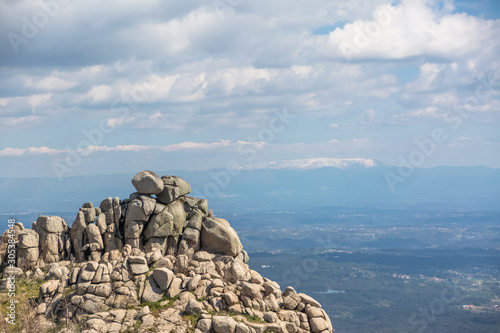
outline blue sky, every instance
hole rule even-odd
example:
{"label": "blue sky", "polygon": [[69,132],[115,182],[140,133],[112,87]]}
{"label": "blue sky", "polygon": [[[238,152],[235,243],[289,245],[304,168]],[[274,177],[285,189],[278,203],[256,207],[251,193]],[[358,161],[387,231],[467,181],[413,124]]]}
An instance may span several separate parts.
{"label": "blue sky", "polygon": [[[132,172],[142,169],[162,170],[225,167],[230,160],[248,166],[263,162],[322,157],[347,158],[371,158],[390,165],[396,165],[418,149],[427,154],[420,167],[476,165],[500,168],[500,138],[498,127],[500,116],[500,7],[497,1],[322,1],[196,1],[168,2],[156,0],[136,1],[76,1],[50,0],[41,5],[38,1],[1,1],[0,56],[0,177],[71,176],[82,174]],[[433,134],[437,130],[447,139],[436,142]],[[428,143],[429,151],[415,142]]]}

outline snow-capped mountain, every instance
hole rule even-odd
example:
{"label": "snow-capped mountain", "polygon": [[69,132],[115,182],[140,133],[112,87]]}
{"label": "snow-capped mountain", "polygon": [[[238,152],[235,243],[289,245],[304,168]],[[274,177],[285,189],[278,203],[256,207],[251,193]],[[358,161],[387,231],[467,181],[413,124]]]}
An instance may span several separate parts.
{"label": "snow-capped mountain", "polygon": [[256,169],[313,169],[327,167],[332,167],[341,169],[345,169],[353,167],[371,168],[380,164],[376,161],[371,159],[361,158],[311,158],[309,159],[302,159],[279,161],[267,162],[243,167],[243,169],[251,170]]}

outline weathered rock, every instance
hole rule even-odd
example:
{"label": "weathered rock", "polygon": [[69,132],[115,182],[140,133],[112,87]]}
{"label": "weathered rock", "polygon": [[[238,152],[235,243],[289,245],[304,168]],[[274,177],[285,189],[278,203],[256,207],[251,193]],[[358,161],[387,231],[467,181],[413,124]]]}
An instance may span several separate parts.
{"label": "weathered rock", "polygon": [[311,297],[307,295],[302,293],[298,293],[298,296],[306,303],[311,305],[311,306],[320,308],[322,307],[321,304]]}
{"label": "weathered rock", "polygon": [[161,192],[156,195],[159,201],[165,204],[172,202],[178,198],[178,197],[186,195],[190,193],[191,189],[190,185],[183,179],[179,177],[175,176],[163,176],[162,178],[163,188]]}
{"label": "weathered rock", "polygon": [[167,268],[157,268],[153,270],[152,276],[161,290],[163,291],[167,291],[175,277],[174,273],[169,269]]}
{"label": "weathered rock", "polygon": [[46,232],[51,233],[60,233],[65,230],[66,224],[62,218],[58,216],[39,216],[36,222],[36,227],[39,231],[39,228],[43,228]]}
{"label": "weathered rock", "polygon": [[[137,178],[137,192],[130,195],[129,199],[107,198],[97,208],[86,202],[78,213],[70,231],[62,218],[43,216],[33,224],[33,230],[27,230],[19,223],[15,225],[18,266],[47,268],[46,263],[52,263],[46,275],[39,269],[26,275],[50,280],[40,287],[40,298],[44,303],[39,307],[40,313],[60,319],[75,317],[84,324],[84,333],[117,332],[130,330],[140,318],[140,332],[150,330],[184,332],[190,324],[181,314],[200,314],[195,332],[217,332],[246,333],[267,331],[304,333],[308,331],[325,333],[333,331],[330,319],[316,300],[289,287],[282,294],[278,284],[265,278],[248,267],[248,254],[243,249],[238,236],[226,220],[215,218],[211,212],[207,217],[208,207],[206,200],[186,196],[190,190],[189,184],[180,178],[167,176],[161,179],[161,192],[156,192],[160,201],[149,195],[155,192],[144,188],[155,186],[154,175],[148,174]],[[173,305],[152,314],[146,306],[139,310],[117,310],[135,306],[142,302],[156,302],[165,297],[179,297]],[[240,313],[264,319],[267,323],[250,322],[242,316],[234,317],[217,315],[213,316],[206,311]],[[5,244],[9,239],[5,232],[0,238],[0,257],[5,256]],[[74,261],[70,253],[75,253],[78,261],[85,263],[68,271]],[[68,295],[66,284],[76,289]],[[170,301],[163,301],[160,305],[165,306]]]}
{"label": "weathered rock", "polygon": [[38,233],[34,230],[28,229],[26,229],[21,231],[18,235],[19,239],[18,247],[27,249],[28,248],[34,248],[34,247],[38,248],[39,244],[39,237]]}
{"label": "weathered rock", "polygon": [[[185,250],[181,252],[179,248],[179,253],[186,253],[188,249],[193,249],[194,251],[198,251],[200,247],[200,231],[196,229],[188,228],[186,228],[183,233],[182,236],[181,243]],[[179,245],[180,249],[181,245]]]}
{"label": "weathered rock", "polygon": [[321,332],[325,330],[328,330],[328,325],[326,321],[322,318],[317,317],[315,318],[310,318],[309,321],[310,328],[313,333]]}
{"label": "weathered rock", "polygon": [[102,213],[97,216],[96,221],[95,223],[98,228],[100,232],[100,234],[104,234],[105,233],[107,229],[106,216],[106,215]]}
{"label": "weathered rock", "polygon": [[82,249],[84,245],[84,239],[83,235],[86,229],[86,224],[84,214],[82,211],[79,211],[71,227],[70,233],[77,260],[79,262],[83,262],[84,258],[84,254]]}
{"label": "weathered rock", "polygon": [[96,216],[95,212],[96,213],[95,209],[92,207],[84,207],[80,208],[80,210],[84,215],[85,221],[88,225],[88,223],[93,223],[95,220]]}
{"label": "weathered rock", "polygon": [[193,259],[201,262],[210,261],[214,259],[215,255],[207,252],[205,251],[198,251],[200,252],[196,252],[193,256]]}
{"label": "weathered rock", "polygon": [[154,279],[150,277],[146,282],[146,284],[142,297],[142,302],[154,302],[158,301],[162,298],[163,292]]}
{"label": "weathered rock", "polygon": [[203,199],[186,196],[184,196],[179,199],[184,202],[186,211],[191,211],[197,209],[201,211],[204,216],[208,213],[208,203],[206,199]]}
{"label": "weathered rock", "polygon": [[212,319],[212,323],[214,331],[218,333],[234,333],[237,323],[233,318],[224,316],[214,316]]}
{"label": "weathered rock", "polygon": [[193,209],[195,210],[191,211],[188,217],[187,228],[190,228],[198,230],[202,231],[201,230],[202,222],[204,214],[198,209]]}
{"label": "weathered rock", "polygon": [[195,300],[190,300],[187,304],[185,310],[185,312],[189,315],[200,313],[204,310],[203,305]]}
{"label": "weathered rock", "polygon": [[172,298],[179,295],[181,293],[181,289],[182,279],[176,277],[176,278],[173,279],[166,293],[166,295],[168,298]]}
{"label": "weathered rock", "polygon": [[144,236],[148,239],[154,237],[161,238],[165,238],[170,235],[173,235],[174,225],[174,217],[166,207],[159,213],[152,216],[150,221],[148,225],[144,231]]}
{"label": "weathered rock", "polygon": [[257,298],[261,299],[262,298],[261,291],[261,286],[257,284],[251,283],[244,283],[242,288],[243,294],[251,298]]}
{"label": "weathered rock", "polygon": [[241,243],[237,234],[227,221],[222,219],[206,217],[202,224],[201,237],[201,241],[202,249],[205,251],[218,254],[229,255],[235,257],[241,252],[243,248]]}
{"label": "weathered rock", "polygon": [[224,294],[224,298],[228,306],[230,306],[239,302],[238,296],[237,296],[232,292],[229,291]]}
{"label": "weathered rock", "polygon": [[161,178],[155,173],[151,171],[145,170],[138,173],[133,177],[132,182],[133,185],[139,193],[144,194],[157,194],[163,191],[163,182]]}
{"label": "weathered rock", "polygon": [[140,256],[130,256],[128,260],[128,265],[130,272],[134,275],[138,275],[146,273],[149,269],[147,262],[145,258]]}
{"label": "weathered rock", "polygon": [[211,332],[212,328],[212,319],[200,319],[197,324],[196,329],[200,331],[199,332],[203,333],[207,333]]}
{"label": "weathered rock", "polygon": [[53,296],[54,294],[58,289],[60,284],[58,280],[51,280],[46,282],[39,287],[39,293],[41,298],[50,297],[48,296]]}
{"label": "weathered rock", "polygon": [[18,260],[18,266],[22,267],[31,268],[35,266],[37,261],[39,257],[39,236],[37,232],[33,230],[29,229],[23,229],[18,234],[18,239],[19,239],[17,256]]}
{"label": "weathered rock", "polygon": [[58,262],[64,256],[65,242],[64,234],[68,229],[66,224],[63,219],[57,216],[40,216],[34,224],[34,229],[39,235],[39,257],[44,260],[45,263],[51,263]]}
{"label": "weathered rock", "polygon": [[236,261],[232,261],[225,266],[224,273],[224,279],[232,283],[235,283],[243,279],[248,271],[248,267],[244,264],[240,262]]}
{"label": "weathered rock", "polygon": [[89,224],[86,228],[86,232],[88,239],[88,247],[91,252],[92,260],[97,261],[99,261],[101,256],[100,251],[104,249],[104,246],[100,231],[98,227],[94,224]]}

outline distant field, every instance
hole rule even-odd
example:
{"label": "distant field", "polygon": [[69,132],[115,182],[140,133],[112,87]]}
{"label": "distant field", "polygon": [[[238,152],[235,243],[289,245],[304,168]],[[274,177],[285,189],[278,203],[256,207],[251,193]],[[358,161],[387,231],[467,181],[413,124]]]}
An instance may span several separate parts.
{"label": "distant field", "polygon": [[[423,253],[401,251],[392,253],[384,251],[368,251],[349,253],[340,252],[315,255],[312,250],[302,249],[284,251],[276,254],[266,253],[250,253],[250,266],[260,272],[265,276],[276,280],[283,288],[289,285],[316,298],[329,314],[338,333],[409,332],[468,332],[472,333],[485,332],[498,333],[500,326],[500,310],[496,307],[500,294],[500,251],[463,250],[459,252],[439,250],[428,250]],[[462,305],[475,305],[466,309]]]}

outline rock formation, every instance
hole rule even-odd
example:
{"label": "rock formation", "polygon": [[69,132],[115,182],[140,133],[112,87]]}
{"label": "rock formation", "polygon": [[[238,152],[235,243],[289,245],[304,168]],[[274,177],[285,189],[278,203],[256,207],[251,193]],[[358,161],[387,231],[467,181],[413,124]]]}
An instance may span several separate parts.
{"label": "rock formation", "polygon": [[[14,226],[17,252],[17,265],[27,276],[42,276],[46,281],[40,286],[38,311],[38,317],[58,321],[67,320],[80,323],[86,333],[136,331],[218,333],[271,332],[334,332],[329,317],[316,300],[289,287],[282,291],[279,285],[249,268],[247,255],[236,232],[227,221],[209,214],[207,200],[187,196],[191,189],[187,181],[175,176],[159,176],[150,171],[141,171],[131,181],[136,190],[128,199],[105,198],[97,208],[90,202],[83,204],[70,228],[58,216],[40,216],[29,230],[19,223]],[[7,234],[3,234],[0,243],[0,258],[5,267]]]}

